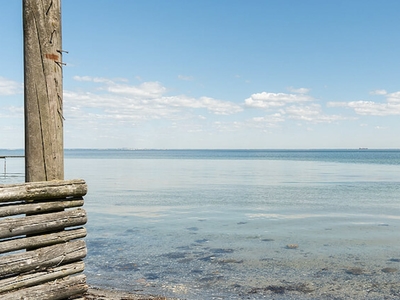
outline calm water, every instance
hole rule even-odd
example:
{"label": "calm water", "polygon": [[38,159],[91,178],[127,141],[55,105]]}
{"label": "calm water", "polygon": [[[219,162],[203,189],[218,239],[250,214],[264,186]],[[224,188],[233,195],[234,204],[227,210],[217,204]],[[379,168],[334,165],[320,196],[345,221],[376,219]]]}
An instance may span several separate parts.
{"label": "calm water", "polygon": [[[400,262],[400,205],[400,151],[304,150],[300,151],[192,150],[167,151],[157,150],[138,151],[118,150],[66,150],[66,178],[84,178],[90,187],[84,203],[89,215],[87,245],[86,272],[89,284],[189,299],[270,299],[309,298],[307,288],[323,290],[337,285],[342,287],[352,280],[366,284],[372,280],[377,286],[398,281]],[[23,159],[7,159],[7,175],[0,176],[0,183],[23,181]],[[293,293],[285,293],[275,288],[285,286]]]}

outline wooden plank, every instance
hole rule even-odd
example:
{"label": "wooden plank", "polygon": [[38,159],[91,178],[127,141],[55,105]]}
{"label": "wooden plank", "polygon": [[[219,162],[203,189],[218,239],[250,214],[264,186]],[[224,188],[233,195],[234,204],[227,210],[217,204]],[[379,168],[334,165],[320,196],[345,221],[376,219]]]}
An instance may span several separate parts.
{"label": "wooden plank", "polygon": [[81,197],[87,194],[87,186],[84,180],[78,179],[65,181],[61,180],[56,180],[45,182],[37,182],[8,185],[0,185],[0,202],[11,202],[23,200],[40,200],[64,198],[73,196],[76,197]]}
{"label": "wooden plank", "polygon": [[23,0],[24,61],[25,137],[25,182],[37,181],[62,180],[64,176],[63,127],[63,99],[62,76],[61,0]]}
{"label": "wooden plank", "polygon": [[19,238],[3,241],[0,242],[0,253],[4,253],[30,248],[30,249],[35,248],[44,247],[65,242],[69,241],[74,239],[83,238],[88,234],[85,228],[79,228],[48,234],[23,238]]}
{"label": "wooden plank", "polygon": [[80,261],[78,262],[51,269],[45,271],[32,273],[33,274],[20,275],[0,280],[0,294],[6,292],[23,288],[25,288],[41,284],[57,279],[67,277],[67,276],[83,272],[84,268],[84,262]]}
{"label": "wooden plank", "polygon": [[51,246],[45,247],[22,253],[13,254],[5,256],[0,256],[0,278],[3,277],[26,272],[43,270],[47,268],[57,267],[62,265],[80,260],[86,256],[87,252],[85,241],[81,240],[77,240]]}
{"label": "wooden plank", "polygon": [[0,220],[0,238],[6,238],[24,235],[28,235],[61,230],[67,227],[78,226],[86,224],[87,220],[86,210],[80,208],[76,209],[53,213],[30,216],[19,218],[7,218]]}
{"label": "wooden plank", "polygon": [[27,203],[9,204],[0,206],[0,217],[6,217],[15,215],[26,214],[31,214],[44,213],[62,210],[66,208],[79,207],[84,205],[84,201],[82,197],[70,200],[57,201],[34,203]]}
{"label": "wooden plank", "polygon": [[88,286],[86,283],[86,275],[77,275],[77,276],[62,278],[64,279],[59,279],[40,285],[19,290],[0,295],[1,300],[14,300],[18,299],[31,300],[36,300],[40,299],[53,300],[66,299],[73,296],[78,295],[82,295],[88,290]]}

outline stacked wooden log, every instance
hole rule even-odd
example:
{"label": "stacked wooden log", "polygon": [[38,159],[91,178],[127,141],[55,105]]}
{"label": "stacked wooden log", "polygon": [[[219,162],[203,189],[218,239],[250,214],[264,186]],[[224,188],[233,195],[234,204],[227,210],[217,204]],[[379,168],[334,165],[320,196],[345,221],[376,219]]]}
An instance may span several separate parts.
{"label": "stacked wooden log", "polygon": [[0,185],[0,299],[6,300],[11,299],[66,299],[84,294],[88,288],[85,275],[80,274],[84,269],[83,259],[87,253],[85,241],[81,239],[86,236],[86,229],[82,227],[87,221],[86,211],[80,207],[84,204],[83,196],[87,193],[86,183],[82,180],[71,180],[69,181],[56,181],[38,182],[10,185]]}

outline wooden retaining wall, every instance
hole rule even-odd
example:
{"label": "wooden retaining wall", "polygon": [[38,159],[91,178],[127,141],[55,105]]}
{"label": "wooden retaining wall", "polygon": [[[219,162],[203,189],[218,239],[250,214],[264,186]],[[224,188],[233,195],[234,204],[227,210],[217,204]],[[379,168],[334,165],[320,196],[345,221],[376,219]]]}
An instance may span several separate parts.
{"label": "wooden retaining wall", "polygon": [[83,196],[87,193],[86,183],[82,180],[71,180],[69,181],[56,181],[38,182],[10,185],[0,185],[0,299],[4,300],[19,299],[31,300],[46,299],[79,299],[87,291],[86,276],[80,273],[84,270],[84,264],[82,260],[87,254],[86,244],[83,239],[86,235],[86,229],[82,227],[87,221],[86,211],[80,207],[84,204]]}

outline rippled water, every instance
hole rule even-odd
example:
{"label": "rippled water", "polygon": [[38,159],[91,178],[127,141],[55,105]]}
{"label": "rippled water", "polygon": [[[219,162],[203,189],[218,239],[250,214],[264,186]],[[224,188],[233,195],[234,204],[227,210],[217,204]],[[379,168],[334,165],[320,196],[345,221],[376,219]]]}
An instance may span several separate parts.
{"label": "rippled water", "polygon": [[310,292],[336,286],[343,286],[353,279],[366,285],[372,281],[378,286],[398,281],[400,262],[400,245],[398,234],[400,227],[400,177],[399,152],[341,151],[263,151],[200,151],[196,152],[184,151],[86,151],[66,152],[66,178],[83,178],[88,182],[89,192],[85,199],[85,205],[89,214],[86,268],[89,283],[93,285],[191,299],[273,299],[307,298]]}

